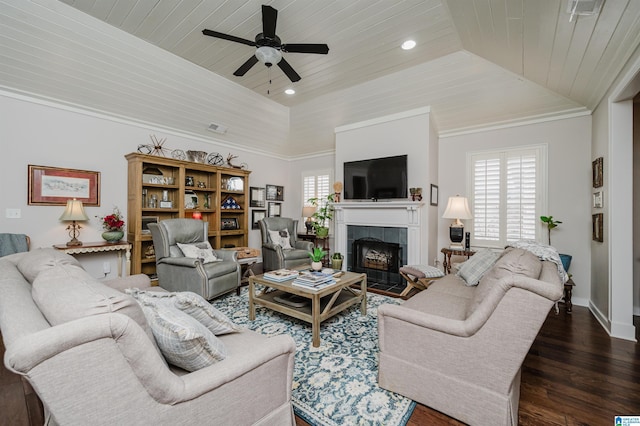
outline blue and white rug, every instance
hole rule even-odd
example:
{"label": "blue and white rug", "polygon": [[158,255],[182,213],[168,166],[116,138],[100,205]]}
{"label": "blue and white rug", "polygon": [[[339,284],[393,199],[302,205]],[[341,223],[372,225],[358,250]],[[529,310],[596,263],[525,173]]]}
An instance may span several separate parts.
{"label": "blue and white rug", "polygon": [[367,315],[362,317],[358,304],[320,324],[321,345],[317,349],[312,346],[311,325],[263,307],[257,307],[255,321],[248,321],[248,292],[246,287],[238,297],[235,293],[213,301],[214,306],[222,311],[236,323],[266,335],[290,334],[295,341],[296,349],[292,396],[295,413],[311,425],[371,425],[404,426],[413,412],[416,402],[392,392],[377,387],[378,356],[377,307],[384,303],[403,303],[399,299],[368,293]]}

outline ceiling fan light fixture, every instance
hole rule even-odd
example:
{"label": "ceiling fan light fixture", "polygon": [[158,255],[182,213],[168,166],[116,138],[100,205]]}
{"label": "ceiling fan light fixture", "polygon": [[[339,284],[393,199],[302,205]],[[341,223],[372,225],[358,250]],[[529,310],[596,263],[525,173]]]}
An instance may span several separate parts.
{"label": "ceiling fan light fixture", "polygon": [[259,61],[267,66],[272,66],[270,65],[278,64],[282,58],[282,54],[278,49],[268,46],[262,46],[257,49],[255,55]]}
{"label": "ceiling fan light fixture", "polygon": [[401,48],[404,50],[409,50],[413,49],[416,45],[416,42],[413,40],[407,40],[402,43]]}

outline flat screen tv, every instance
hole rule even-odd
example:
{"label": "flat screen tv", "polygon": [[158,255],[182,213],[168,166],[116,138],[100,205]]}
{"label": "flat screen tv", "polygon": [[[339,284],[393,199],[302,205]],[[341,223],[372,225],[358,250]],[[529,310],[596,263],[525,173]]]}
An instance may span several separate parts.
{"label": "flat screen tv", "polygon": [[390,157],[378,158],[356,161],[344,162],[344,200],[379,200],[402,199],[407,198],[407,155],[399,155]]}

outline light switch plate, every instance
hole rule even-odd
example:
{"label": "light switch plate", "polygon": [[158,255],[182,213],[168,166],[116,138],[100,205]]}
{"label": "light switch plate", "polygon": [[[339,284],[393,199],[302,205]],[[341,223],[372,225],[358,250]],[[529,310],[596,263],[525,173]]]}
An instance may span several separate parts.
{"label": "light switch plate", "polygon": [[14,219],[21,218],[21,210],[16,208],[6,208],[5,212],[6,218],[12,218]]}

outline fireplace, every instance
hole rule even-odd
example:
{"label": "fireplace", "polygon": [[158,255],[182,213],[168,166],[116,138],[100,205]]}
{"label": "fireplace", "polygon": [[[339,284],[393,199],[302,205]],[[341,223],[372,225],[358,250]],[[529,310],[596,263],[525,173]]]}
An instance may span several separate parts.
{"label": "fireplace", "polygon": [[368,287],[391,292],[401,291],[405,286],[399,273],[399,268],[407,262],[407,228],[351,225],[347,227],[348,240],[347,257],[347,270],[359,273],[366,273]]}

